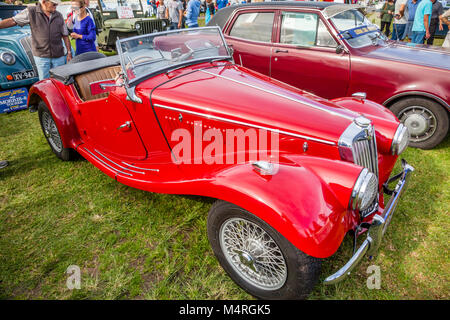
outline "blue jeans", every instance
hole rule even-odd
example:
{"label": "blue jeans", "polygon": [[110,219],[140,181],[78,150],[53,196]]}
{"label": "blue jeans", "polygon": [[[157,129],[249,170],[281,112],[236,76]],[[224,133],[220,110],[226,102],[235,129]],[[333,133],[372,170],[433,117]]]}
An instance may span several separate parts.
{"label": "blue jeans", "polygon": [[195,28],[199,27],[198,22],[197,24],[189,25],[188,24],[188,28]]}
{"label": "blue jeans", "polygon": [[42,80],[50,77],[49,71],[53,68],[59,66],[64,65],[66,62],[66,56],[62,56],[58,58],[45,58],[34,56],[35,63],[37,68],[39,79],[40,80]]}
{"label": "blue jeans", "polygon": [[406,27],[406,24],[393,24],[393,31],[391,39],[394,40],[403,40]]}
{"label": "blue jeans", "polygon": [[404,30],[403,38],[406,38],[407,35],[410,40],[412,39],[412,29],[414,21],[408,21],[408,23],[406,25],[405,32]]}
{"label": "blue jeans", "polygon": [[423,44],[426,32],[424,31],[412,31],[412,34],[411,43],[419,44]]}
{"label": "blue jeans", "polygon": [[171,22],[170,25],[169,30],[174,30],[178,29],[178,23],[176,22]]}

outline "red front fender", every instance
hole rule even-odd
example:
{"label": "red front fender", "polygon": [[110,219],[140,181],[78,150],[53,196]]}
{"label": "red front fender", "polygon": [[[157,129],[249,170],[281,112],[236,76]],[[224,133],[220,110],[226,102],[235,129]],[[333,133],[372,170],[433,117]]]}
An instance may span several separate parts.
{"label": "red front fender", "polygon": [[[320,258],[328,257],[337,251],[346,233],[358,223],[358,219],[354,213],[347,210],[351,191],[361,169],[351,164],[342,164],[343,170],[339,171],[339,162],[316,158],[317,162],[315,166],[310,162],[304,166],[288,165],[280,165],[279,172],[272,176],[263,177],[255,172],[251,164],[240,165],[227,169],[216,176],[213,182],[213,186],[209,187],[210,196],[236,204],[254,214],[269,224],[300,250],[309,255]],[[335,179],[322,180],[321,175],[331,165],[335,173],[341,171],[334,175]],[[312,171],[313,166],[318,169]],[[341,185],[343,180],[347,181]]]}
{"label": "red front fender", "polygon": [[81,141],[73,116],[66,102],[55,85],[52,79],[45,79],[36,83],[30,88],[27,105],[31,109],[37,109],[38,102],[42,100],[45,103],[52,115],[61,137],[64,148],[75,148]]}

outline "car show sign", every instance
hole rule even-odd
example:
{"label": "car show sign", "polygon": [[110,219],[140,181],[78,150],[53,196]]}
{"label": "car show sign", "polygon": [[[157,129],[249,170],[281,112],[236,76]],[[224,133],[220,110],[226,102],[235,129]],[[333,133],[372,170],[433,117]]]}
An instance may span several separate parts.
{"label": "car show sign", "polygon": [[24,87],[22,88],[18,88],[0,92],[0,113],[8,113],[14,111],[22,110],[27,108],[28,89]]}
{"label": "car show sign", "polygon": [[134,18],[134,16],[132,8],[129,6],[118,6],[117,9],[118,18],[121,19]]}

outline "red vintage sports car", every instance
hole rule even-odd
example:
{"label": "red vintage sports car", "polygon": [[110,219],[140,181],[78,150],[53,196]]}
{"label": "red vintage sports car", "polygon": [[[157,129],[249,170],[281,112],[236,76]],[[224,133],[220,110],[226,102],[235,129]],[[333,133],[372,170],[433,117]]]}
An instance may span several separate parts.
{"label": "red vintage sports car", "polygon": [[450,95],[450,50],[438,47],[412,46],[408,44],[389,40],[364,15],[361,6],[321,2],[296,2],[281,1],[246,4],[228,7],[218,11],[208,25],[220,25],[228,44],[234,51],[235,61],[243,66],[328,99],[349,96],[357,92],[367,93],[367,98],[387,107],[407,126],[411,135],[410,146],[428,149],[435,147],[446,137],[449,127]]}
{"label": "red vintage sports car", "polygon": [[[364,257],[375,254],[394,212],[412,168],[403,160],[403,171],[389,179],[399,154],[407,147],[409,136],[407,129],[387,108],[358,96],[326,100],[235,64],[219,28],[209,27],[150,34],[116,41],[119,55],[72,63],[51,70],[51,77],[31,86],[28,107],[38,111],[42,129],[53,152],[63,160],[70,160],[77,152],[108,176],[123,184],[151,192],[198,195],[218,199],[209,212],[207,227],[210,243],[221,265],[236,283],[254,296],[266,299],[305,298],[319,278],[321,260],[335,254],[347,232],[364,239],[347,264],[325,279],[325,283],[334,283],[343,279]],[[385,205],[384,192],[392,196]],[[390,189],[387,183],[396,183],[395,189]]]}

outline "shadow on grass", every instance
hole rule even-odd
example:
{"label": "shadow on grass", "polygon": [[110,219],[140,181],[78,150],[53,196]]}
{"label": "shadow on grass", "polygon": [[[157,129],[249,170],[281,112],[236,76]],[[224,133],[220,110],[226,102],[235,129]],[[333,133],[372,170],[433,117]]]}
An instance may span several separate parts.
{"label": "shadow on grass", "polygon": [[[433,285],[429,282],[424,284],[423,277],[417,276],[427,270],[417,270],[410,259],[421,246],[427,245],[424,241],[430,236],[428,231],[434,220],[434,213],[443,214],[440,202],[435,200],[439,197],[442,190],[435,187],[443,185],[448,176],[442,167],[440,161],[429,153],[436,154],[436,150],[447,150],[450,146],[450,140],[448,136],[434,151],[414,149],[409,149],[399,158],[405,158],[415,169],[410,178],[407,190],[402,196],[391,223],[382,241],[379,251],[373,260],[366,259],[353,271],[351,275],[338,284],[330,285],[322,284],[325,278],[335,272],[346,263],[353,253],[353,238],[349,233],[345,238],[339,249],[333,256],[324,260],[320,282],[312,293],[311,298],[325,298],[329,296],[335,299],[381,299],[436,298],[431,291]],[[366,283],[371,273],[367,273],[367,268],[372,265],[377,265],[381,267],[382,283],[381,290],[368,289]],[[399,159],[393,171],[395,173],[401,170]],[[430,260],[429,256],[418,256],[419,260]],[[358,247],[367,236],[362,235],[358,242]],[[407,295],[412,291],[418,291],[416,296]],[[385,195],[385,204],[390,198]],[[424,278],[433,277],[432,273]],[[421,241],[417,241],[419,236]]]}

